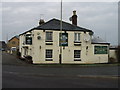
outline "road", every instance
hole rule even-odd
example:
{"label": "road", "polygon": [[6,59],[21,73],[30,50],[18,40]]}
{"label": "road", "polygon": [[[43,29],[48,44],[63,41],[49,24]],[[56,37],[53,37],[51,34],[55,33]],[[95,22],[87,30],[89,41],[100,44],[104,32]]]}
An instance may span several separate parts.
{"label": "road", "polygon": [[2,70],[2,87],[5,88],[118,88],[118,77],[116,77],[118,74],[118,66],[81,66],[77,67],[73,66],[69,67],[61,67],[47,66],[31,65],[24,62],[18,59],[14,56],[4,53],[3,54],[2,53],[3,57],[2,59],[3,61]]}

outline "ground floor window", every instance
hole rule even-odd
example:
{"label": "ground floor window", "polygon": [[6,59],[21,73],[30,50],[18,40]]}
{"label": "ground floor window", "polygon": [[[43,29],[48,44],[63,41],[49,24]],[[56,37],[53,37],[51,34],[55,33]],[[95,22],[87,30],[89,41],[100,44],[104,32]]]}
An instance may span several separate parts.
{"label": "ground floor window", "polygon": [[80,60],[81,56],[81,50],[74,50],[74,61],[81,61],[81,58]]}
{"label": "ground floor window", "polygon": [[46,49],[46,61],[52,61],[53,54],[53,50],[51,49]]}

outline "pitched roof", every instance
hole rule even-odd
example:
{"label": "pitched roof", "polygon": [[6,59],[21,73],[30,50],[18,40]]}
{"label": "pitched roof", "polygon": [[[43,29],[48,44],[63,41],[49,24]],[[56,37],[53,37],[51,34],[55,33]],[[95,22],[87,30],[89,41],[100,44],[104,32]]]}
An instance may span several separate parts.
{"label": "pitched roof", "polygon": [[[40,29],[45,30],[60,30],[60,20],[56,19],[52,19],[47,22],[43,24],[42,25],[35,28],[34,29],[42,30]],[[85,31],[92,32],[92,30],[86,29],[72,24],[62,21],[62,30],[67,31]]]}
{"label": "pitched roof", "polygon": [[19,36],[17,35],[13,37],[9,40],[8,41],[9,43],[12,39],[17,38],[19,41]]}
{"label": "pitched roof", "polygon": [[[31,31],[35,29],[38,30],[58,30],[59,32],[60,28],[60,20],[53,18],[55,19],[52,19],[45,23],[41,25],[31,29],[31,30],[25,32],[19,35],[21,35]],[[77,26],[66,22],[62,21],[62,30],[65,31],[78,31],[89,32],[93,32],[93,31],[88,29]]]}
{"label": "pitched roof", "polygon": [[92,44],[111,44],[109,43],[108,43],[104,40],[99,37],[94,36],[92,39]]}

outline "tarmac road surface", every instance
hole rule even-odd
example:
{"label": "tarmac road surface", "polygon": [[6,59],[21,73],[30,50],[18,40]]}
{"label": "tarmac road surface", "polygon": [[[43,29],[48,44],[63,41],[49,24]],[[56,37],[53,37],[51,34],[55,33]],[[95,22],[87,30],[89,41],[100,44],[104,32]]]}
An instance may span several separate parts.
{"label": "tarmac road surface", "polygon": [[117,78],[118,72],[118,66],[91,66],[73,67],[75,66],[67,67],[51,67],[31,65],[24,62],[18,59],[14,56],[4,53],[3,52],[2,65],[2,88],[118,88],[118,76]]}

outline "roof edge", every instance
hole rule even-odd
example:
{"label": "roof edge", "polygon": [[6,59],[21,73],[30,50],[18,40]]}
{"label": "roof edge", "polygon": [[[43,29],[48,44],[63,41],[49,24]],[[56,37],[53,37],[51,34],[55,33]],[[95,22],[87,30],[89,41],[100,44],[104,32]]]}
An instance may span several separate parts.
{"label": "roof edge", "polygon": [[110,45],[110,43],[90,43],[93,44],[105,44]]}

